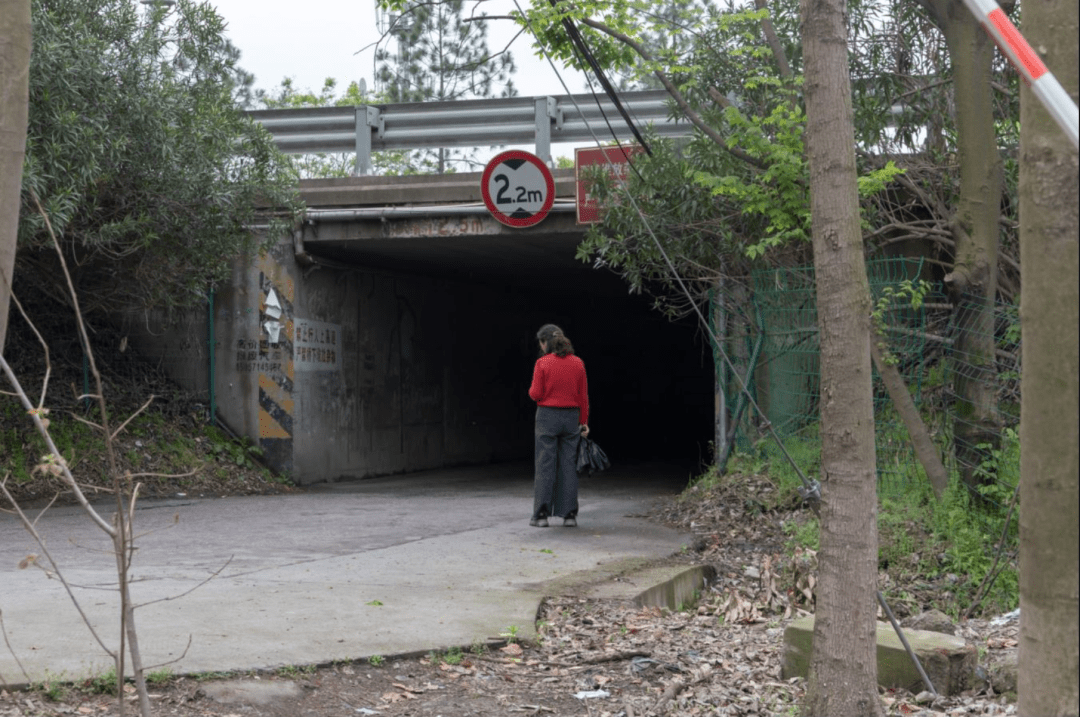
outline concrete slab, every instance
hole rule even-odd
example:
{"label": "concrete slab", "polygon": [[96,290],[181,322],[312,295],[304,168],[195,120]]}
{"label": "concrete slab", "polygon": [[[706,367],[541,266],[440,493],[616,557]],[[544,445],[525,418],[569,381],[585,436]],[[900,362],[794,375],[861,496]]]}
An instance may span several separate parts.
{"label": "concrete slab", "polygon": [[[519,637],[533,637],[536,611],[543,595],[593,584],[678,551],[691,537],[644,520],[650,502],[685,485],[685,471],[665,465],[617,467],[607,474],[582,479],[579,528],[533,528],[527,525],[532,502],[531,465],[518,463],[448,470],[316,486],[301,495],[143,501],[135,516],[140,535],[133,573],[139,635],[146,666],[168,663],[176,673],[246,670],[415,653],[473,644],[515,629]],[[48,674],[75,679],[105,671],[111,663],[81,620],[60,583],[41,570],[17,568],[26,555],[41,552],[12,515],[0,514],[0,609],[12,650],[0,650],[0,677],[12,684],[42,680]],[[113,559],[106,538],[73,507],[52,508],[37,524],[96,631],[107,646],[117,645],[118,613]],[[632,585],[630,597],[645,589]]]}
{"label": "concrete slab", "polygon": [[[971,687],[977,662],[977,653],[974,647],[967,645],[963,638],[946,634],[915,629],[904,629],[905,636],[938,693],[945,695],[955,695]],[[888,688],[902,688],[917,693],[925,689],[922,679],[891,624],[879,621],[876,625],[877,641],[877,668],[879,685]],[[782,671],[783,680],[798,676],[807,677],[813,646],[814,615],[793,621],[787,626],[784,636],[785,648]]]}

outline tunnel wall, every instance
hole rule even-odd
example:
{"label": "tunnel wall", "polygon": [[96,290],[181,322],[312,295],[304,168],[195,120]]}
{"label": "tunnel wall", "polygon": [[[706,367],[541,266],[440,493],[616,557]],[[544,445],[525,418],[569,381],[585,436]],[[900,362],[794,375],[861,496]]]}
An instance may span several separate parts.
{"label": "tunnel wall", "polygon": [[448,466],[517,459],[532,455],[531,404],[526,393],[535,354],[529,337],[541,320],[528,296],[509,287],[478,286],[446,279],[320,268],[303,277],[287,243],[256,259],[235,262],[231,286],[217,293],[215,314],[217,338],[216,375],[219,415],[229,427],[259,443],[271,465],[302,483],[405,472]]}

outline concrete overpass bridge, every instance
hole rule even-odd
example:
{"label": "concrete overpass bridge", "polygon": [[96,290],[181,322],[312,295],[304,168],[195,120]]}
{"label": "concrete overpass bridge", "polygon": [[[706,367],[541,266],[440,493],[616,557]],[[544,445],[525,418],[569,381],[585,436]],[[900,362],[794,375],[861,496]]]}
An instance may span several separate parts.
{"label": "concrete overpass bridge", "polygon": [[630,295],[619,277],[574,259],[585,229],[575,221],[573,170],[556,170],[554,207],[543,223],[519,230],[497,222],[481,201],[480,173],[395,177],[360,176],[302,181],[300,190],[308,208],[302,227],[260,257],[234,261],[231,285],[217,292],[212,309],[213,351],[207,383],[213,389],[219,417],[229,428],[258,442],[271,465],[304,483],[508,460],[532,459],[534,405],[526,394],[537,353],[535,331],[547,321],[562,325],[586,364],[589,377],[593,436],[617,462],[663,459],[681,461],[689,472],[708,452],[713,412],[712,356],[692,324],[672,324],[650,308],[648,299]]}

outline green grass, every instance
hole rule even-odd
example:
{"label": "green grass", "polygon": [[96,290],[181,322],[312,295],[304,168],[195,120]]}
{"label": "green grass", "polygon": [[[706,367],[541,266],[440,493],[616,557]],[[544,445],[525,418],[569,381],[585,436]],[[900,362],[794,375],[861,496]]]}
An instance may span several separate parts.
{"label": "green grass", "polygon": [[83,691],[91,694],[116,695],[117,687],[117,676],[115,667],[111,667],[106,671],[98,675],[92,676],[86,679],[80,686]]}
{"label": "green grass", "polygon": [[221,431],[211,426],[207,426],[204,430],[204,435],[209,441],[208,446],[210,451],[220,462],[244,468],[256,468],[261,467],[257,460],[263,456],[263,449],[246,438],[240,441],[233,440]]}
{"label": "green grass", "polygon": [[192,679],[198,682],[212,681],[230,679],[236,676],[236,673],[217,671],[210,671],[206,672],[195,673],[191,675]]}
{"label": "green grass", "polygon": [[[237,467],[257,472],[266,483],[290,484],[289,478],[277,476],[258,463],[263,450],[249,441],[235,441],[216,427],[179,428],[152,406],[132,419],[118,437],[117,454],[123,468],[136,472],[148,470],[162,474],[184,474],[201,465],[204,476],[213,476],[227,482]],[[11,397],[0,397],[0,476],[9,475],[10,485],[23,486],[34,484],[34,490],[49,490],[41,473],[34,470],[48,450],[45,442],[17,400]],[[55,444],[78,479],[89,484],[100,485],[111,480],[100,471],[80,470],[81,465],[97,466],[105,463],[105,444],[101,432],[64,411],[54,409],[49,416],[49,432]],[[92,422],[100,422],[98,407],[92,407],[79,417]],[[114,431],[126,417],[114,408],[111,420]],[[184,479],[175,479],[178,485],[184,486]]]}
{"label": "green grass", "polygon": [[819,547],[819,519],[811,513],[807,513],[801,520],[790,520],[784,523],[783,530],[788,537],[787,551],[790,555],[796,546],[817,551]]}
{"label": "green grass", "polygon": [[35,692],[48,699],[55,702],[59,702],[67,697],[69,687],[61,675],[54,675],[46,670],[46,676],[44,680],[31,684],[30,689]]}
{"label": "green grass", "polygon": [[[191,431],[178,431],[152,406],[132,420],[118,437],[118,455],[128,469],[139,470],[152,463],[147,454],[155,461],[154,472],[183,474],[206,462],[208,452],[212,460],[205,470],[222,479],[230,477],[229,469],[235,467],[258,471],[267,483],[289,483],[289,479],[276,476],[257,462],[263,450],[249,441],[235,441],[217,428],[207,426]],[[8,474],[13,485],[23,485],[35,480],[34,469],[48,452],[47,445],[17,400],[10,397],[0,397],[0,476]],[[49,434],[74,473],[82,462],[94,465],[104,462],[105,444],[100,431],[61,411],[53,411],[50,415]],[[86,421],[99,422],[99,411],[95,405],[83,417]],[[111,422],[114,430],[126,416],[114,415]],[[131,445],[134,440],[142,441],[142,446]]]}
{"label": "green grass", "polygon": [[499,634],[500,636],[505,638],[509,644],[513,644],[517,641],[519,629],[517,625],[510,625],[505,632]]}
{"label": "green grass", "polygon": [[290,679],[300,679],[311,675],[315,673],[317,668],[313,665],[298,666],[296,665],[284,665],[275,670],[278,676]]}
{"label": "green grass", "polygon": [[[1007,533],[1005,567],[982,603],[976,608],[974,615],[1006,612],[1018,606],[1018,576],[1015,564],[1008,561],[1008,553],[1018,545],[1018,523],[1015,511],[1005,531],[1006,511],[1019,477],[1019,441],[1015,430],[1004,430],[999,448],[987,451],[989,456],[979,471],[988,484],[980,489],[981,499],[975,498],[954,474],[948,491],[939,501],[930,490],[922,468],[912,455],[904,428],[889,420],[888,410],[879,412],[878,445],[887,447],[878,453],[885,461],[885,468],[880,467],[878,519],[879,567],[901,582],[908,579],[939,584],[952,574],[947,585],[937,590],[938,604],[932,605],[955,617],[965,611],[974,599],[977,588],[992,566],[995,549],[1003,530]],[[728,473],[765,474],[779,488],[775,503],[780,506],[793,499],[802,483],[796,472],[771,440],[732,457]],[[809,478],[817,477],[820,467],[820,443],[816,424],[784,439],[786,450]],[[820,530],[817,518],[805,510],[784,525],[789,555],[798,547],[818,550],[820,543]],[[718,478],[712,469],[691,483],[683,497],[692,498],[693,486],[705,488],[715,485]],[[904,591],[897,598],[904,600],[915,599]]]}
{"label": "green grass", "polygon": [[160,669],[148,672],[145,677],[147,683],[151,685],[158,686],[168,683],[172,679],[173,675],[172,670],[166,667]]}

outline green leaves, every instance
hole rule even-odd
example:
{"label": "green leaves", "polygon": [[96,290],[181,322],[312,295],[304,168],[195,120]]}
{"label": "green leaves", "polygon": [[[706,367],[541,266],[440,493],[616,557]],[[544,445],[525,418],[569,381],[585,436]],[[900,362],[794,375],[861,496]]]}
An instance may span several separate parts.
{"label": "green leaves", "polygon": [[[664,73],[711,132],[696,134],[690,141],[670,142],[652,138],[653,157],[637,156],[626,189],[598,178],[592,191],[606,208],[602,224],[592,228],[577,249],[576,258],[619,272],[632,293],[650,292],[659,308],[672,315],[688,310],[691,301],[704,301],[707,289],[721,276],[740,276],[751,264],[797,253],[810,236],[809,169],[804,154],[801,61],[796,3],[780,0],[770,4],[769,12],[733,3],[724,9],[677,2],[680,11],[671,16],[638,1],[559,3],[556,9],[536,0],[527,14],[534,29],[541,28],[540,40],[562,58],[573,58],[558,22],[563,17],[599,20],[611,31],[589,36],[594,51],[613,72],[636,78],[658,70]],[[859,180],[863,198],[881,193],[901,171],[891,162]],[[674,278],[677,273],[696,294],[687,299]],[[686,43],[664,43],[665,34],[681,33]],[[631,42],[645,46],[652,60],[632,52]],[[862,22],[875,8],[859,6],[857,22]],[[683,122],[687,116],[673,105],[672,115]],[[672,271],[655,240],[675,264]],[[619,42],[618,32],[629,36],[629,42]],[[765,21],[774,33],[769,40]]]}
{"label": "green leaves", "polygon": [[894,160],[889,160],[884,167],[871,171],[867,174],[858,177],[858,183],[859,193],[861,197],[868,197],[882,191],[894,180],[897,175],[905,173],[903,169],[896,166]]}
{"label": "green leaves", "polygon": [[243,115],[237,102],[249,77],[237,65],[238,53],[222,35],[224,23],[211,6],[182,0],[174,8],[143,6],[129,0],[33,0],[34,42],[30,81],[30,113],[19,237],[19,270],[37,272],[35,283],[47,288],[56,277],[52,244],[31,197],[39,197],[65,251],[75,258],[76,280],[90,311],[135,306],[180,307],[203,301],[207,288],[226,278],[229,257],[257,248],[249,227],[271,207],[269,223],[286,227],[299,206],[291,164],[273,147],[270,137]]}

